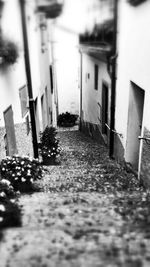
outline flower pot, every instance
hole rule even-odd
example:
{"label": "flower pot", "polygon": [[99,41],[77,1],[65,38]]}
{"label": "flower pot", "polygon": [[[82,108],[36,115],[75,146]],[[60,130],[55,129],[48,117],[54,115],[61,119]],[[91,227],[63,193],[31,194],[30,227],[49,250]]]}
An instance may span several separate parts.
{"label": "flower pot", "polygon": [[56,164],[56,160],[55,157],[43,157],[43,165],[48,165],[46,166],[51,165],[55,165]]}

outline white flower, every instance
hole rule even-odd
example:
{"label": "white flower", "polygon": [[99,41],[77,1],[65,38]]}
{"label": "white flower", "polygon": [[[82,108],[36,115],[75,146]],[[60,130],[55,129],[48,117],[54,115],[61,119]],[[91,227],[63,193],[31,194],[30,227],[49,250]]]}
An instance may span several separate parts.
{"label": "white flower", "polygon": [[28,169],[27,176],[31,176],[31,171],[29,170]]}
{"label": "white flower", "polygon": [[33,183],[33,178],[32,179],[31,177],[30,182]]}
{"label": "white flower", "polygon": [[24,181],[25,183],[26,179],[22,177],[21,180],[23,183]]}
{"label": "white flower", "polygon": [[5,171],[5,168],[3,166],[2,171]]}
{"label": "white flower", "polygon": [[14,180],[18,180],[18,177],[15,177]]}
{"label": "white flower", "polygon": [[0,204],[0,211],[5,212],[5,210],[6,210],[4,205]]}
{"label": "white flower", "polygon": [[26,166],[29,168],[31,168],[31,165],[29,164]]}
{"label": "white flower", "polygon": [[24,171],[24,168],[22,168],[22,171]]}
{"label": "white flower", "polygon": [[24,154],[23,158],[28,159],[29,159],[29,156],[25,155]]}
{"label": "white flower", "polygon": [[25,162],[23,161],[21,161],[21,165],[24,165]]}
{"label": "white flower", "polygon": [[5,192],[1,192],[0,195],[0,197],[5,197],[6,196]]}
{"label": "white flower", "polygon": [[3,217],[0,217],[0,222],[4,221],[3,220]]}
{"label": "white flower", "polygon": [[6,180],[7,179],[3,179],[0,181],[4,184],[7,184],[9,186],[10,185],[10,181]]}

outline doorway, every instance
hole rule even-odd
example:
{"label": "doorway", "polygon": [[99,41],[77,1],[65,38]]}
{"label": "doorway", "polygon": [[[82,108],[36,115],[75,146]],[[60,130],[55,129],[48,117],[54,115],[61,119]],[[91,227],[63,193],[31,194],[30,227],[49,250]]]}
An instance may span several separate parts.
{"label": "doorway", "polygon": [[43,124],[43,128],[44,130],[47,125],[47,114],[46,107],[45,94],[43,94],[41,98],[41,102],[42,116]]}
{"label": "doorway", "polygon": [[10,156],[15,155],[13,154],[17,154],[17,148],[16,141],[15,130],[13,116],[13,112],[11,104],[4,112],[3,115],[4,113],[5,129],[6,129],[5,142],[6,154]]}
{"label": "doorway", "polygon": [[106,124],[108,124],[108,85],[105,83],[103,83],[102,86],[102,134],[108,135],[107,134],[107,128]]}
{"label": "doorway", "polygon": [[139,154],[140,143],[138,138],[141,134],[142,125],[143,117],[143,109],[144,105],[145,91],[135,84],[136,83],[131,82],[129,98],[128,120],[127,130],[127,134],[126,153],[126,162],[129,162],[135,170],[138,170]]}
{"label": "doorway", "polygon": [[39,118],[38,103],[38,98],[36,98],[34,102],[35,112],[35,116],[36,126],[37,140],[39,140],[39,135],[40,129],[39,122]]}
{"label": "doorway", "polygon": [[47,119],[47,125],[51,124],[50,123],[49,114],[49,107],[50,109],[49,104],[49,96],[47,87],[46,85],[45,90],[46,103],[46,107]]}

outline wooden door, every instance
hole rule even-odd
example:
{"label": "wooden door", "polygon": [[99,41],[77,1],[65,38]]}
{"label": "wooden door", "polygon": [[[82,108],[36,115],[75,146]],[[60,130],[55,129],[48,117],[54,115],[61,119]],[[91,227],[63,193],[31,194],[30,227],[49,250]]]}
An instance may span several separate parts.
{"label": "wooden door", "polygon": [[102,133],[107,135],[107,128],[106,124],[108,124],[108,86],[103,83],[102,90]]}
{"label": "wooden door", "polygon": [[126,153],[126,161],[132,164],[133,168],[136,170],[138,169],[139,155],[139,151],[140,143],[138,137],[139,136],[141,135],[141,131],[143,118],[143,111],[145,94],[144,90],[132,82],[131,83],[129,99],[128,121],[127,130],[127,134]]}
{"label": "wooden door", "polygon": [[4,112],[4,117],[6,133],[6,150],[8,155],[11,156],[17,153],[17,148],[16,141],[15,130],[14,126],[13,113],[12,106],[9,106]]}

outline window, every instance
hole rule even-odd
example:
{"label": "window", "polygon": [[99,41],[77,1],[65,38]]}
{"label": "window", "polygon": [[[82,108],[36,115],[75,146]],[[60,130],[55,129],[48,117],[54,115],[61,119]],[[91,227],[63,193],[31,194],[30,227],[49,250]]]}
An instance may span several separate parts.
{"label": "window", "polygon": [[98,90],[98,65],[95,64],[94,69],[94,89],[97,90]]}

